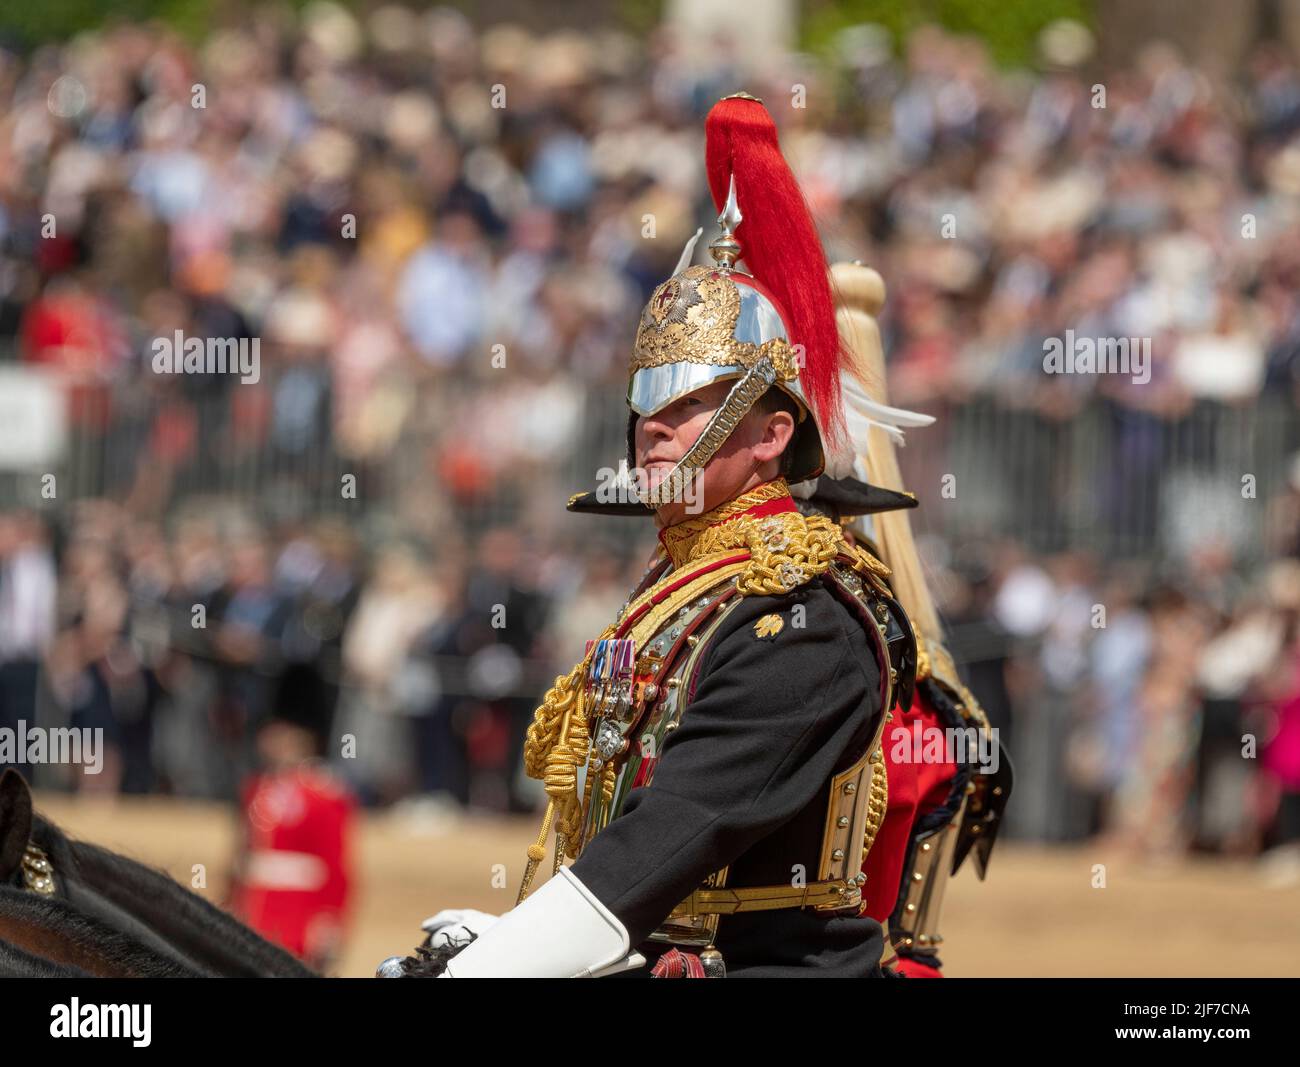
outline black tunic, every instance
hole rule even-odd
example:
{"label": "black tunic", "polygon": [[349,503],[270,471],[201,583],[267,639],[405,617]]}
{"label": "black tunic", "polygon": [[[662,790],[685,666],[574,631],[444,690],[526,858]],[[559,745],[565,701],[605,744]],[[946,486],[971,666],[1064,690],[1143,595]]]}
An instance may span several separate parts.
{"label": "black tunic", "polygon": [[[651,786],[631,790],[622,813],[591,840],[571,870],[628,929],[631,941],[652,963],[669,946],[644,940],[710,873],[729,864],[728,887],[791,884],[802,864],[805,881],[816,881],[831,778],[864,754],[880,716],[880,667],[866,633],[819,577],[789,595],[747,597],[723,623],[703,656],[695,697],[664,744]],[[826,916],[808,908],[722,915],[715,942],[732,977],[858,977],[878,975],[883,943],[881,925],[867,917]],[[784,624],[774,636],[757,637],[754,623],[775,612]],[[648,966],[628,976],[647,976]]]}

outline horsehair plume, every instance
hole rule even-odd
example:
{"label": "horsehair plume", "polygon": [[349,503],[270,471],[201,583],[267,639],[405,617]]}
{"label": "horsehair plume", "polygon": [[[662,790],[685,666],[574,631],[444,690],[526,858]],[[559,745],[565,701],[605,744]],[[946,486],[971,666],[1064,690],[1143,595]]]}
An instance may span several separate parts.
{"label": "horsehair plume", "polygon": [[[888,404],[883,347],[875,316],[884,305],[885,285],[878,272],[856,263],[837,263],[830,270],[838,305],[836,319],[841,339],[851,354],[847,363],[870,398],[880,404]],[[907,510],[883,512],[872,517],[881,558],[893,573],[892,586],[905,611],[926,638],[941,642],[944,634],[914,539]],[[869,430],[867,454],[864,458],[870,484],[902,492],[903,484],[893,441],[884,428],[873,424]]]}
{"label": "horsehair plume", "polygon": [[829,451],[846,437],[839,390],[839,376],[842,357],[825,254],[805,198],[780,149],[775,123],[763,104],[748,98],[725,98],[714,105],[706,119],[706,168],[713,198],[719,212],[726,201],[731,177],[735,178],[737,199],[743,218],[736,231],[742,258],[754,278],[774,294],[793,334],[789,341],[803,346],[805,358],[799,377]]}

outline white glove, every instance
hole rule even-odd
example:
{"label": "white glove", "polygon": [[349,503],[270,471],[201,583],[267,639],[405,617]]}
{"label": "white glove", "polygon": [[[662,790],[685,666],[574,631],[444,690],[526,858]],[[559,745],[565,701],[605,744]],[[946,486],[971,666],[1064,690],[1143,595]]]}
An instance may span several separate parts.
{"label": "white glove", "polygon": [[621,923],[567,867],[561,867],[557,873],[523,902],[493,923],[491,928],[452,959],[441,977],[589,977],[644,965],[646,961],[639,953],[629,951],[629,934]]}
{"label": "white glove", "polygon": [[430,948],[448,948],[452,941],[464,943],[471,935],[478,936],[499,920],[498,916],[472,909],[446,909],[422,921],[421,928],[430,935]]}

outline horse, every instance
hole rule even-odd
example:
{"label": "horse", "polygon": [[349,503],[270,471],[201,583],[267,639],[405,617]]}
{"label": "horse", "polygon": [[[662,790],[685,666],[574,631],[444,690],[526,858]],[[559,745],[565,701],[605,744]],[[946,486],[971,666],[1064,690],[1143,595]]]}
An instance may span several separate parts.
{"label": "horse", "polygon": [[162,872],[98,846],[73,839],[34,810],[29,784],[10,768],[0,775],[0,977],[320,977],[302,962]]}

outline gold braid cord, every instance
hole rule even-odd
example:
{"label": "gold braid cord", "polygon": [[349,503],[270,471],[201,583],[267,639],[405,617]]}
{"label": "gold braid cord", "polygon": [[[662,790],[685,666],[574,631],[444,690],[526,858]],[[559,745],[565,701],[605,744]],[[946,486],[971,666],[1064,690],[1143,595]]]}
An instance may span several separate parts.
{"label": "gold braid cord", "polygon": [[714,527],[731,522],[742,513],[760,504],[790,496],[788,484],[782,476],[758,487],[701,515],[687,518],[661,532],[661,542],[677,568],[706,554],[698,548],[701,536]]}
{"label": "gold braid cord", "polygon": [[[879,558],[861,544],[854,544],[847,547],[848,554],[854,559],[857,569],[883,579],[891,578],[892,572]],[[887,585],[884,590],[888,592]]]}
{"label": "gold braid cord", "polygon": [[737,591],[742,595],[780,595],[791,591],[826,571],[845,544],[841,528],[823,516],[806,517],[797,512],[781,512],[762,518],[743,516],[704,531],[695,547],[698,554],[705,555],[736,548],[747,548],[752,559],[737,580]]}
{"label": "gold braid cord", "polygon": [[[538,840],[527,849],[528,860],[517,903],[525,898],[537,869],[545,857],[547,836],[554,818],[557,832],[557,867],[567,843],[579,836],[581,807],[577,793],[577,771],[587,760],[590,740],[585,708],[584,680],[596,646],[594,642],[592,648],[567,676],[558,676],[534,714],[534,720],[527,732],[524,754],[524,768],[529,777],[543,781],[549,799]],[[599,639],[611,637],[617,629],[611,624]]]}
{"label": "gold braid cord", "polygon": [[[871,757],[871,780],[869,790],[867,825],[864,836],[862,860],[865,861],[883,823],[888,803],[887,765],[883,757],[883,749],[878,747]],[[887,713],[888,717],[892,719],[892,713]]]}

